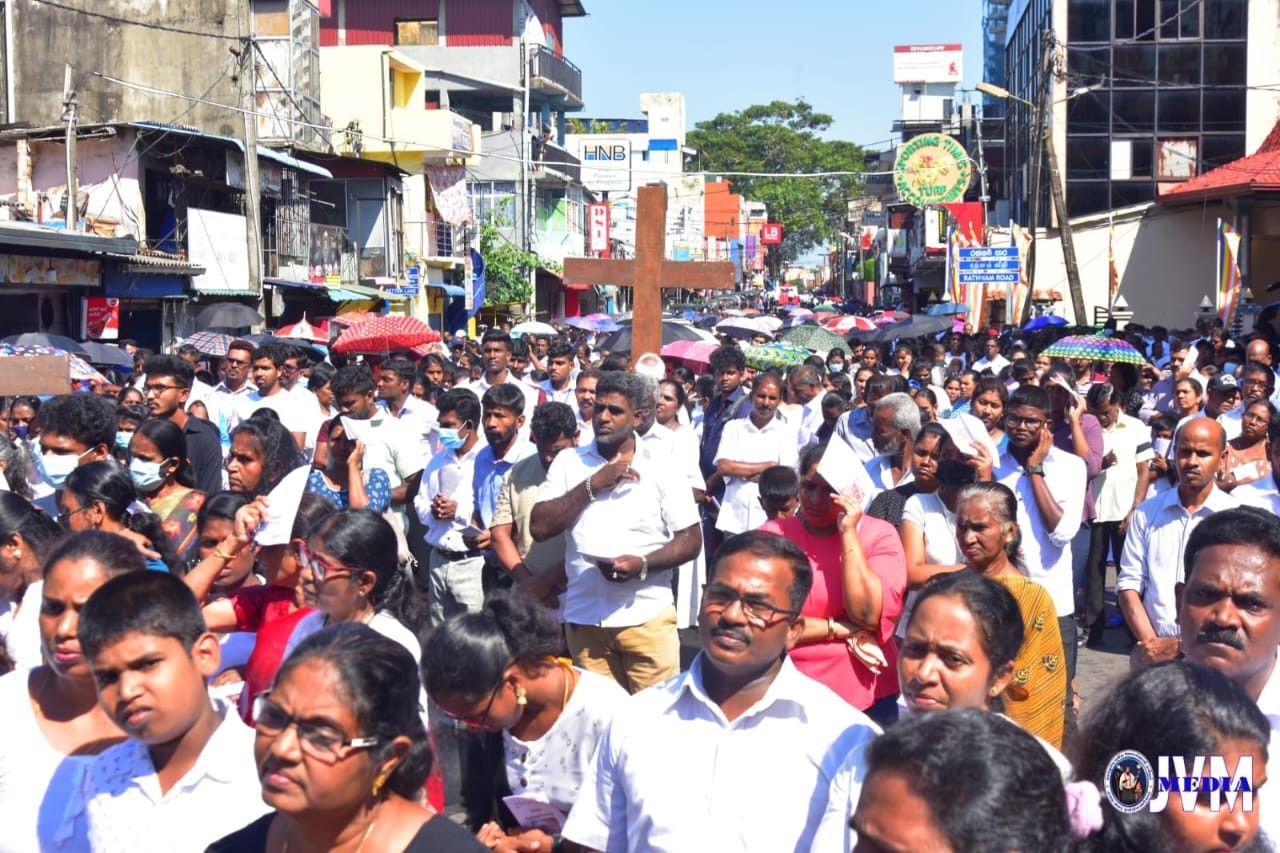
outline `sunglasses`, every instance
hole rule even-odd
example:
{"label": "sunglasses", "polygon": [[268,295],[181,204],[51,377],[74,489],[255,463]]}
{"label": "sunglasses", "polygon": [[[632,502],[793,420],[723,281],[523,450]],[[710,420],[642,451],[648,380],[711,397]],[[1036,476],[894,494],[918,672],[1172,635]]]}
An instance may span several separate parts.
{"label": "sunglasses", "polygon": [[442,708],[438,708],[445,717],[461,723],[473,729],[479,729],[483,727],[491,712],[493,704],[505,681],[500,679],[491,691],[486,706],[480,716],[462,716],[453,714]]}

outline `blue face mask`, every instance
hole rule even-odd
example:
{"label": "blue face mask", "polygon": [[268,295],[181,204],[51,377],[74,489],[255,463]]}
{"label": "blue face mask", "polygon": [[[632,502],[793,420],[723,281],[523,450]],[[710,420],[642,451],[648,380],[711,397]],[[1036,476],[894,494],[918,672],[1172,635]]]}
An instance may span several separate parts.
{"label": "blue face mask", "polygon": [[78,466],[81,459],[91,451],[86,451],[80,455],[70,454],[42,454],[36,457],[39,469],[46,482],[55,489],[62,489],[69,474]]}
{"label": "blue face mask", "polygon": [[141,492],[148,494],[155,491],[165,481],[165,475],[162,469],[164,462],[152,462],[136,458],[132,458],[129,464],[129,473],[135,485]]}
{"label": "blue face mask", "polygon": [[116,432],[115,441],[116,445],[119,449],[128,450],[132,439],[134,435],[134,432],[121,430]]}
{"label": "blue face mask", "polygon": [[840,373],[844,371],[845,367],[844,362],[832,362],[827,365],[829,373]]}
{"label": "blue face mask", "polygon": [[15,425],[10,428],[15,439],[23,439],[27,438],[29,431],[29,426],[24,424],[25,425]]}
{"label": "blue face mask", "polygon": [[441,445],[446,449],[455,450],[459,449],[465,445],[466,439],[460,435],[460,430],[456,428],[440,428],[439,433]]}

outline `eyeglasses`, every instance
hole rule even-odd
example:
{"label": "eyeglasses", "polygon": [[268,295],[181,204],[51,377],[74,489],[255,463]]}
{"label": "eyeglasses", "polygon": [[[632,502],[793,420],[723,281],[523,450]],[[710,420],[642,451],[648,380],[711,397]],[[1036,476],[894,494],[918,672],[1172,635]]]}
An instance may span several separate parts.
{"label": "eyeglasses", "polygon": [[1014,427],[1024,426],[1034,429],[1043,425],[1046,421],[1041,418],[1026,418],[1013,415],[1005,415],[1005,421],[1007,426]]}
{"label": "eyeglasses", "polygon": [[781,608],[756,596],[745,596],[730,587],[720,584],[704,584],[702,592],[703,606],[710,610],[727,610],[736,602],[741,602],[743,612],[748,622],[758,627],[766,627],[780,616],[797,617],[801,611]]}
{"label": "eyeglasses", "polygon": [[226,356],[223,360],[224,364],[240,367],[248,366],[251,363],[247,360],[233,359]]}
{"label": "eyeglasses", "polygon": [[304,754],[326,763],[334,763],[346,757],[348,750],[367,749],[375,746],[380,742],[378,737],[346,738],[343,732],[327,724],[306,722],[290,716],[278,705],[268,699],[266,694],[260,694],[254,698],[252,708],[257,734],[273,738],[279,737],[287,728],[296,727],[299,743]]}
{"label": "eyeglasses", "polygon": [[60,512],[57,517],[58,523],[64,527],[68,526],[71,518],[77,514],[92,509],[92,504],[72,510]]}
{"label": "eyeglasses", "polygon": [[438,708],[444,716],[461,723],[471,728],[479,729],[483,727],[488,718],[497,696],[505,683],[505,679],[500,679],[491,691],[486,705],[481,715],[477,717],[455,715],[442,708]]}
{"label": "eyeglasses", "polygon": [[152,394],[160,394],[169,390],[177,390],[179,386],[156,383],[151,383],[143,386],[144,393],[149,395]]}
{"label": "eyeglasses", "polygon": [[328,564],[318,558],[312,553],[304,542],[299,542],[298,547],[299,560],[302,566],[310,572],[317,583],[323,583],[336,573],[345,573],[349,575],[361,574],[362,570],[344,566],[337,566]]}

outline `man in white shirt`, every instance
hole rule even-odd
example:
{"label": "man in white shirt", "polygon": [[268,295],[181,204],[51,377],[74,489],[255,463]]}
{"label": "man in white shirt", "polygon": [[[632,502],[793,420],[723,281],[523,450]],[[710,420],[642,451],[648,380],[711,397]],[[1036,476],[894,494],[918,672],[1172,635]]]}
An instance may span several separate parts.
{"label": "man in white shirt", "polygon": [[679,672],[679,644],[669,571],[695,557],[700,544],[699,518],[686,473],[673,470],[668,459],[654,459],[638,447],[635,432],[644,415],[645,387],[642,377],[609,371],[599,379],[593,425],[595,437],[591,445],[557,455],[529,521],[534,540],[542,541],[567,530],[565,616],[569,649],[580,666],[611,677],[633,693]]}
{"label": "man in white shirt", "polygon": [[591,367],[581,370],[575,382],[575,400],[573,405],[576,413],[579,432],[579,446],[588,446],[594,438],[594,434],[592,425],[595,405],[597,384],[602,374],[599,369]]}
{"label": "man in white shirt", "polygon": [[392,487],[391,506],[399,515],[403,513],[409,497],[414,491],[426,458],[422,449],[421,438],[376,404],[374,380],[367,366],[363,364],[352,364],[339,369],[330,381],[335,405],[341,416],[353,423],[352,436],[364,444],[363,470],[377,469],[385,471]]}
{"label": "man in white shirt", "polygon": [[[699,630],[702,649],[687,672],[635,696],[620,709],[602,740],[562,836],[590,850],[611,853],[684,853],[697,850],[808,851],[824,811],[831,780],[847,754],[866,745],[880,732],[875,724],[823,685],[798,672],[786,653],[799,639],[805,622],[799,613],[812,584],[812,569],[800,548],[777,534],[751,530],[728,539],[719,551],[700,607]],[[767,755],[768,773],[758,772],[762,754]]]}
{"label": "man in white shirt", "polygon": [[[308,414],[302,410],[294,396],[286,391],[281,383],[282,371],[288,354],[287,347],[278,343],[264,343],[253,350],[251,374],[257,390],[248,396],[251,412],[265,407],[272,409],[292,435],[300,451],[304,449],[309,423]],[[313,415],[319,417],[318,407]]]}
{"label": "man in white shirt", "polygon": [[853,408],[837,420],[833,438],[837,437],[848,444],[861,461],[866,462],[875,456],[876,452],[871,439],[872,429],[872,415],[876,403],[883,397],[892,392],[897,381],[895,377],[876,374],[868,379],[863,390],[864,405]]}
{"label": "man in white shirt", "polygon": [[376,376],[377,388],[377,407],[401,423],[405,431],[416,437],[421,444],[424,458],[430,457],[436,450],[438,438],[436,408],[430,402],[416,398],[411,394],[416,372],[414,366],[409,360],[396,358],[388,360],[379,365]]}
{"label": "man in white shirt", "polygon": [[1018,499],[1018,524],[1022,534],[1022,557],[1030,578],[1045,587],[1053,600],[1064,642],[1064,656],[1070,673],[1074,668],[1076,628],[1073,617],[1075,610],[1071,543],[1081,524],[1087,482],[1085,462],[1077,456],[1055,447],[1050,419],[1052,406],[1048,393],[1038,386],[1021,386],[1010,395],[1005,422],[1007,445],[994,466],[993,477],[1013,490]]}
{"label": "man in white shirt", "polygon": [[875,405],[872,417],[872,443],[878,454],[866,463],[866,470],[875,488],[874,493],[861,497],[865,507],[879,493],[913,482],[912,459],[915,437],[921,429],[919,408],[909,394],[896,392],[879,399]]}
{"label": "man in white shirt", "polygon": [[478,611],[483,604],[482,574],[484,559],[483,550],[468,547],[462,535],[473,515],[473,481],[476,458],[483,447],[478,430],[482,415],[480,401],[470,389],[454,388],[437,399],[441,449],[431,460],[424,472],[423,484],[414,501],[414,509],[427,529],[426,540],[432,547],[429,566],[428,607],[433,626],[438,625],[446,618],[460,612]]}
{"label": "man in white shirt", "polygon": [[816,367],[807,363],[792,367],[787,380],[790,402],[802,406],[802,412],[798,425],[801,429],[801,435],[807,438],[814,435],[823,424],[821,403],[824,392],[822,377]]}
{"label": "man in white shirt", "polygon": [[1177,608],[1174,589],[1182,572],[1184,551],[1194,528],[1213,513],[1237,507],[1240,501],[1217,487],[1216,478],[1227,448],[1223,429],[1216,421],[1202,417],[1187,421],[1175,438],[1173,461],[1178,471],[1178,486],[1140,504],[1133,516],[1127,535],[1116,587],[1119,606],[1138,643],[1132,654],[1144,664],[1173,659],[1178,651]]}
{"label": "man in white shirt", "polygon": [[998,376],[1002,370],[1011,363],[1001,354],[999,339],[994,337],[989,337],[984,342],[984,356],[975,361],[972,367],[974,371],[981,373],[986,370],[990,370],[994,376]]}
{"label": "man in white shirt", "polygon": [[575,386],[573,374],[574,352],[572,345],[562,340],[558,340],[548,347],[546,366],[548,378],[540,382],[539,386],[548,401],[560,402],[573,406],[576,402]]}
{"label": "man in white shirt", "polygon": [[[213,392],[213,387],[196,376],[193,380],[190,395],[185,406],[189,410],[198,403],[205,407],[206,420],[215,421],[210,400]],[[183,344],[178,347],[176,354],[190,364],[195,372],[199,372],[199,363],[201,359],[201,354],[197,348],[190,344]]]}
{"label": "man in white shirt", "polygon": [[219,368],[221,379],[213,388],[206,405],[209,410],[210,420],[218,426],[223,438],[224,447],[229,446],[229,433],[252,412],[251,396],[258,388],[248,380],[253,359],[254,345],[248,341],[234,340],[229,346],[226,356],[222,358]]}
{"label": "man in white shirt", "polygon": [[[1241,508],[1214,514],[1197,527],[1189,538],[1185,555],[1185,580],[1177,585],[1178,623],[1182,649],[1188,659],[1219,670],[1241,686],[1267,718],[1271,732],[1267,770],[1269,780],[1280,773],[1280,667],[1276,667],[1280,646],[1280,520],[1273,514],[1251,508]],[[1259,826],[1270,840],[1280,839],[1280,808],[1263,807]]]}
{"label": "man in white shirt", "polygon": [[[489,329],[482,338],[480,356],[483,367],[483,373],[479,379],[467,385],[478,398],[483,398],[484,392],[495,384],[508,383],[515,384],[526,397],[525,411],[532,413],[543,400],[544,395],[540,388],[525,381],[513,370],[509,368],[512,350],[512,339],[508,333],[495,329]],[[529,436],[527,425],[522,430],[521,437],[527,440]]]}

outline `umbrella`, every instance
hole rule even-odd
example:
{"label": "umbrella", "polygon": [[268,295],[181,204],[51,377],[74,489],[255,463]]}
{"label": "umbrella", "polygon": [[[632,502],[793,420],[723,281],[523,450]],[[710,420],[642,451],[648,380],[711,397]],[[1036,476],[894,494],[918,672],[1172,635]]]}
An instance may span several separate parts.
{"label": "umbrella", "polygon": [[227,356],[229,345],[234,339],[231,335],[208,331],[199,331],[188,337],[184,342],[195,346],[201,354],[217,357]]}
{"label": "umbrella", "polygon": [[1094,361],[1135,364],[1142,365],[1147,363],[1147,358],[1126,341],[1098,335],[1088,336],[1069,336],[1062,338],[1042,351],[1041,354],[1051,358],[1070,359],[1086,359]]}
{"label": "umbrella", "polygon": [[[64,352],[84,357],[88,354],[81,344],[68,337],[50,333],[28,332],[3,338],[4,343],[27,347],[38,347],[49,348],[60,351],[56,353],[37,353],[40,354],[60,354]],[[128,364],[133,364],[131,359]]]}
{"label": "umbrella", "polygon": [[783,319],[776,316],[770,315],[766,315],[758,318],[758,320],[772,330],[776,331],[778,329],[783,325]]}
{"label": "umbrella", "polygon": [[816,306],[812,309],[815,313],[824,311],[829,312],[835,312],[839,309],[835,305],[829,302],[825,302]]}
{"label": "umbrella", "polygon": [[807,324],[783,330],[780,335],[780,340],[802,347],[817,351],[828,351],[837,347],[847,350],[848,344],[844,337],[828,329],[815,325]]}
{"label": "umbrella", "polygon": [[[631,349],[632,326],[628,323],[611,333],[596,345],[596,349],[612,352],[630,353]],[[702,341],[706,339],[699,332],[691,327],[669,321],[662,321],[661,345],[665,345],[678,340],[695,341]]]}
{"label": "umbrella", "polygon": [[830,319],[821,325],[841,335],[856,330],[872,330],[876,328],[875,322],[867,317],[855,315],[844,315]]}
{"label": "umbrella", "polygon": [[773,328],[761,318],[751,317],[739,317],[723,320],[715,325],[715,331],[722,335],[732,335],[738,338],[750,339],[758,334],[771,340],[775,337]]}
{"label": "umbrella", "polygon": [[857,331],[850,333],[849,339],[861,341],[865,343],[907,339],[929,335],[944,331],[949,331],[953,326],[954,320],[950,317],[938,317],[918,316],[902,322],[879,326],[873,331]]}
{"label": "umbrella", "polygon": [[811,315],[809,316],[793,316],[784,321],[783,328],[791,328],[796,326],[808,324],[813,325],[816,321],[815,317]]}
{"label": "umbrella", "polygon": [[759,370],[763,370],[771,368],[785,368],[800,364],[812,355],[809,350],[786,342],[771,343],[747,347],[744,351],[746,366]]}
{"label": "umbrella", "polygon": [[1066,319],[1056,315],[1042,315],[1033,319],[1026,325],[1022,327],[1022,331],[1027,332],[1036,331],[1054,326],[1064,326],[1068,324]]}
{"label": "umbrella", "polygon": [[700,341],[676,340],[661,347],[660,353],[662,357],[683,362],[692,369],[703,371],[709,367],[710,354],[720,346],[712,342]]}
{"label": "umbrella", "polygon": [[801,305],[797,304],[786,307],[786,311],[793,316],[810,316],[815,312]]}
{"label": "umbrella", "polygon": [[281,328],[277,333],[280,337],[300,339],[319,343],[327,344],[329,339],[327,324],[314,325],[309,323],[304,312],[302,319],[298,322]]}
{"label": "umbrella", "polygon": [[196,325],[206,328],[238,328],[247,327],[263,323],[264,319],[258,312],[247,306],[239,303],[226,302],[210,304],[201,309],[197,314],[195,320]]}
{"label": "umbrella", "polygon": [[383,316],[374,312],[366,311],[354,311],[343,313],[331,318],[330,322],[341,326],[348,327]]}
{"label": "umbrella", "polygon": [[80,344],[81,348],[87,352],[87,362],[99,365],[133,367],[133,357],[129,354],[115,345],[91,341],[85,341]]}
{"label": "umbrella", "polygon": [[0,357],[40,355],[69,355],[69,376],[74,390],[84,390],[90,385],[106,385],[110,384],[106,377],[96,370],[80,356],[55,347],[35,344],[16,344],[7,342],[0,342]]}
{"label": "umbrella", "polygon": [[559,334],[558,330],[546,323],[537,321],[527,321],[515,325],[511,330],[512,335],[518,337],[527,335],[530,336],[549,336],[553,337]]}
{"label": "umbrella", "polygon": [[968,313],[968,306],[964,303],[948,301],[930,305],[925,313],[930,316],[948,316]]}
{"label": "umbrella", "polygon": [[270,344],[279,344],[289,347],[299,347],[306,351],[307,355],[314,362],[325,361],[327,347],[298,338],[288,338],[269,333],[261,333],[253,335],[247,335],[243,339],[255,345]]}
{"label": "umbrella", "polygon": [[911,314],[903,311],[898,311],[887,311],[882,313],[874,318],[874,323],[879,326],[901,323],[911,319]]}
{"label": "umbrella", "polygon": [[441,340],[441,334],[416,318],[399,316],[382,316],[351,327],[344,331],[333,344],[333,350],[342,353],[376,353],[399,349],[407,349],[427,343]]}
{"label": "umbrella", "polygon": [[603,314],[593,314],[585,316],[566,318],[566,324],[577,328],[598,333],[616,331],[621,328],[610,316]]}

